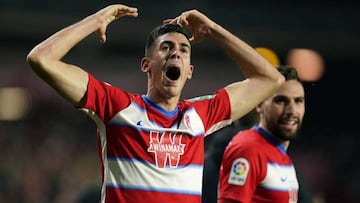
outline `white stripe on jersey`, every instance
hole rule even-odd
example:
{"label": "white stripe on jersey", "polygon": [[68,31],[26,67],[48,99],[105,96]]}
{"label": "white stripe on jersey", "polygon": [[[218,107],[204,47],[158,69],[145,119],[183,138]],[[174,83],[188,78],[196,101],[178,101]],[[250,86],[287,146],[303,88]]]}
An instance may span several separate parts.
{"label": "white stripe on jersey", "polygon": [[138,106],[134,101],[129,106],[118,113],[110,120],[110,123],[122,123],[138,128],[150,131],[150,130],[159,131],[163,131],[180,132],[194,136],[196,136],[204,134],[204,126],[202,121],[196,111],[192,108],[186,111],[183,116],[180,123],[176,126],[172,126],[172,128],[165,128],[149,120],[146,111]]}
{"label": "white stripe on jersey", "polygon": [[[106,128],[104,123],[96,113],[88,109],[84,108],[80,109],[85,112],[96,124],[99,130],[101,146],[101,152],[103,163],[104,171],[108,171],[108,161],[106,155],[107,146],[106,133]],[[101,203],[105,203],[106,193],[105,194],[106,185],[104,182],[101,188]],[[106,173],[104,173],[104,178],[107,179],[108,174]]]}
{"label": "white stripe on jersey", "polygon": [[226,120],[224,120],[217,123],[212,126],[211,127],[205,134],[204,136],[210,135],[211,134],[222,128],[231,124],[232,122],[232,120],[230,119]]}
{"label": "white stripe on jersey", "polygon": [[289,191],[293,189],[298,189],[298,184],[296,176],[296,172],[294,166],[292,165],[281,165],[274,163],[268,163],[267,166],[267,172],[266,176],[262,182],[261,181],[261,186],[268,189],[272,190],[281,191]]}
{"label": "white stripe on jersey", "polygon": [[158,168],[154,165],[150,163],[127,159],[108,159],[109,169],[110,170],[108,178],[105,180],[108,187],[112,187],[127,188],[151,191],[169,192],[173,193],[201,195],[202,179],[203,167],[200,165],[189,165],[185,167],[173,169],[174,168]]}

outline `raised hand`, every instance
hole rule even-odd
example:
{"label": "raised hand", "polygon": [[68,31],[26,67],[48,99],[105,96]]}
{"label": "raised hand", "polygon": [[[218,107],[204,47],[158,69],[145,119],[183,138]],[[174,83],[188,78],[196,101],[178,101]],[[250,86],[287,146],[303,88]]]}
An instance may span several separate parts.
{"label": "raised hand", "polygon": [[97,34],[100,39],[100,42],[105,43],[106,41],[106,29],[109,24],[115,20],[122,17],[127,16],[137,17],[138,15],[138,9],[133,7],[129,7],[124,5],[118,4],[114,5],[111,5],[102,9],[95,14],[95,15],[99,16],[99,20],[103,21],[102,22],[102,26],[97,30]]}
{"label": "raised hand", "polygon": [[192,37],[189,42],[195,43],[200,41],[207,37],[210,33],[211,29],[212,26],[216,25],[215,23],[202,13],[197,10],[193,9],[195,10],[191,10],[181,13],[182,14],[177,17],[172,19],[167,19],[162,22],[165,24],[176,23],[186,28],[192,33]]}

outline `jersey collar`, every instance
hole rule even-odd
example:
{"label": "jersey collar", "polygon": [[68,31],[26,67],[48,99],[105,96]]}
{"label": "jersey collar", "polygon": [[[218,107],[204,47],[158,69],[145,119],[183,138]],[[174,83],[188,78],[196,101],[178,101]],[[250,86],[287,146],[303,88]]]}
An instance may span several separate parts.
{"label": "jersey collar", "polygon": [[253,128],[261,134],[268,142],[272,144],[276,147],[284,154],[286,154],[286,149],[282,144],[279,139],[278,139],[274,136],[272,135],[264,129],[259,126],[254,126]]}
{"label": "jersey collar", "polygon": [[169,118],[171,118],[177,115],[178,113],[178,109],[177,105],[176,108],[172,111],[170,111],[170,112],[166,110],[149,99],[146,95],[142,95],[142,97],[146,104],[147,104],[152,107],[159,112]]}

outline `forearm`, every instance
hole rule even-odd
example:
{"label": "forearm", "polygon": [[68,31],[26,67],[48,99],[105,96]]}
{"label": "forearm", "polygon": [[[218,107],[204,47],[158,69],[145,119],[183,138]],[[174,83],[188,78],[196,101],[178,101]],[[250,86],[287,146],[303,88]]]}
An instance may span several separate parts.
{"label": "forearm", "polygon": [[28,62],[36,74],[52,87],[62,96],[73,104],[78,105],[86,91],[87,85],[87,73],[80,68],[79,67],[62,62],[61,59],[67,52],[83,39],[93,32],[98,29],[100,22],[95,14],[79,22],[72,25],[59,31],[38,45],[28,54],[27,59]]}
{"label": "forearm", "polygon": [[245,77],[245,80],[230,84],[226,88],[230,98],[232,112],[231,119],[236,120],[250,111],[258,104],[271,95],[277,90],[284,81],[284,77],[263,57],[254,49],[249,45],[219,25],[215,24],[210,27],[209,38],[213,40],[218,45],[225,50],[228,55],[234,60]]}
{"label": "forearm", "polygon": [[95,14],[94,14],[72,25],[61,30],[54,34],[44,41],[35,47],[28,55],[28,59],[33,60],[40,60],[44,58],[51,60],[59,60],[65,56],[67,52],[82,40],[95,31],[100,28],[101,22],[99,17]]}
{"label": "forearm", "polygon": [[277,83],[279,84],[284,81],[282,75],[264,58],[254,49],[246,43],[218,24],[216,23],[200,12],[196,10],[192,10],[181,13],[181,15],[173,19],[168,19],[163,22],[166,23],[177,23],[189,29],[193,36],[191,40],[193,43],[201,41],[204,37],[210,39],[223,49],[236,62],[246,78],[258,78],[273,83]]}
{"label": "forearm", "polygon": [[41,69],[47,72],[49,68],[53,68],[53,66],[48,66],[55,62],[60,62],[61,58],[64,57],[67,52],[87,36],[96,31],[102,43],[106,41],[105,31],[106,33],[106,27],[113,21],[121,17],[126,16],[131,16],[136,17],[138,14],[137,9],[132,7],[128,7],[124,5],[119,4],[115,4],[104,8],[92,15],[78,22],[59,31],[38,45],[28,54],[27,59],[33,69]]}
{"label": "forearm", "polygon": [[81,104],[81,100],[85,94],[87,89],[88,75],[83,69],[75,65],[69,64],[62,61],[61,60],[74,46],[93,32],[97,32],[101,42],[106,42],[106,28],[108,24],[117,19],[124,16],[131,16],[135,17],[138,15],[137,8],[130,7],[118,4],[108,6],[80,21],[57,32],[35,47],[27,56],[27,60],[34,72],[51,86],[61,95],[70,102],[76,105]]}
{"label": "forearm", "polygon": [[251,77],[266,77],[274,81],[278,81],[281,76],[269,62],[263,57],[253,48],[245,42],[230,32],[219,25],[214,23],[210,28],[209,37],[211,39],[218,45],[225,50],[228,55],[237,63],[246,78]]}

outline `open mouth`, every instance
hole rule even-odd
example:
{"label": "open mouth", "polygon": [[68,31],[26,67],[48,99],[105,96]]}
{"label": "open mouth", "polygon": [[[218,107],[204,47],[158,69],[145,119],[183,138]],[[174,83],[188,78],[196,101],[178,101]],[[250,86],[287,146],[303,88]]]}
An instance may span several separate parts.
{"label": "open mouth", "polygon": [[175,80],[179,79],[180,75],[180,69],[176,67],[170,67],[166,72],[166,76],[171,80],[175,81]]}

